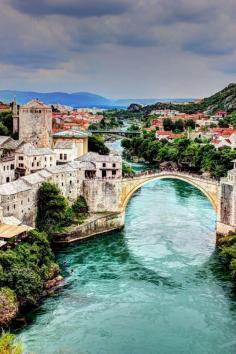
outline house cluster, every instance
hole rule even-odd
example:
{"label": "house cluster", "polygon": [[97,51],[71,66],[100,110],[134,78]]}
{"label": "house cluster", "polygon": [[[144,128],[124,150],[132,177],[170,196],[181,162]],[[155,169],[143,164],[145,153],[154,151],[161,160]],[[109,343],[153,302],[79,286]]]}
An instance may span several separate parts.
{"label": "house cluster", "polygon": [[91,124],[95,124],[100,123],[103,118],[102,114],[93,113],[89,111],[77,111],[73,110],[73,111],[65,113],[61,113],[55,112],[53,114],[53,131],[55,132],[63,130],[76,129],[83,130],[87,130]]}
{"label": "house cluster", "polygon": [[[74,128],[57,132],[53,132],[53,116],[51,107],[38,100],[33,100],[24,105],[17,111],[16,101],[14,99],[13,116],[13,122],[14,132],[18,132],[20,140],[15,140],[10,137],[0,136],[0,237],[3,248],[9,240],[24,237],[27,227],[33,226],[35,221],[38,189],[43,181],[50,181],[56,184],[62,192],[72,203],[78,195],[85,194],[83,190],[85,181],[115,179],[122,177],[122,165],[120,156],[114,155],[104,156],[88,152],[88,133]],[[10,231],[9,227],[15,229]]]}
{"label": "house cluster", "polygon": [[11,110],[11,105],[9,104],[4,103],[0,101],[0,113],[3,112],[10,112]]}
{"label": "house cluster", "polygon": [[[152,126],[146,130],[152,131],[151,130],[155,131],[156,139],[159,140],[164,139],[170,141],[188,135],[191,139],[200,138],[205,138],[209,139],[214,146],[218,149],[226,146],[236,150],[236,131],[233,127],[227,128],[219,128],[219,121],[227,116],[227,112],[223,111],[220,111],[213,115],[209,115],[205,113],[188,114],[182,113],[177,112],[179,111],[166,109],[167,110],[155,110],[151,112],[151,116],[158,116],[152,119]],[[163,124],[164,120],[168,118],[175,122],[178,120],[186,121],[191,120],[195,122],[195,130],[183,133],[177,134],[170,131],[165,131]]]}

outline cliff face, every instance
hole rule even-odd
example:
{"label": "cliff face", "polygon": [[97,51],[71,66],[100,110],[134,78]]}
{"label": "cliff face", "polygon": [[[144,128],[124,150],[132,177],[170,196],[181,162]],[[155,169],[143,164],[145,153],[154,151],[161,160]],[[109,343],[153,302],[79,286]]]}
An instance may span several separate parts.
{"label": "cliff face", "polygon": [[159,102],[153,105],[142,107],[138,105],[132,105],[127,109],[133,112],[135,106],[135,112],[140,113],[146,114],[150,114],[152,110],[161,109],[172,109],[177,110],[181,112],[192,114],[192,113],[201,112],[207,111],[209,114],[213,114],[218,111],[226,111],[230,113],[236,110],[236,84],[231,82],[227,87],[211,96],[203,99],[201,102],[197,103],[193,102],[186,105],[179,104],[165,103],[161,103]]}

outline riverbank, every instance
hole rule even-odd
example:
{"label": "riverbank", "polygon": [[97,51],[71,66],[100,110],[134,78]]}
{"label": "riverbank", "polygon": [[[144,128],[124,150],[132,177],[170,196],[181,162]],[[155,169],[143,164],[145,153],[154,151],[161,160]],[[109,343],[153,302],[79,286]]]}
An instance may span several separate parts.
{"label": "riverbank", "polygon": [[38,305],[41,299],[53,291],[59,284],[62,280],[59,267],[55,260],[55,258],[49,242],[47,234],[36,230],[31,230],[28,235],[27,238],[15,247],[4,251],[0,251],[0,265],[1,269],[0,276],[0,327],[6,327],[14,320],[20,317],[20,322],[24,322],[22,318],[27,310]]}
{"label": "riverbank", "polygon": [[81,242],[89,239],[94,238],[102,234],[110,233],[110,232],[121,229],[124,224],[124,214],[120,213],[100,213],[98,214],[93,214],[88,217],[84,223],[78,226],[74,226],[71,231],[57,233],[53,233],[51,237],[52,237],[52,241],[55,246],[60,246],[76,242]]}

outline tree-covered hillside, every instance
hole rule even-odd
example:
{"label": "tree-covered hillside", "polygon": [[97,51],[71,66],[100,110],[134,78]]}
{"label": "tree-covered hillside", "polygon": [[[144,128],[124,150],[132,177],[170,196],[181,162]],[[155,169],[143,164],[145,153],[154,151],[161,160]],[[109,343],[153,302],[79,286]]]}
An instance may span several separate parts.
{"label": "tree-covered hillside", "polygon": [[139,105],[132,105],[127,109],[132,112],[141,112],[145,114],[150,114],[151,110],[162,109],[172,109],[177,110],[181,112],[192,114],[193,113],[207,111],[210,115],[218,111],[226,111],[230,113],[236,110],[236,84],[231,82],[227,87],[213,95],[204,99],[198,103],[193,102],[188,104],[181,104],[163,103],[159,102],[153,105],[142,107]]}

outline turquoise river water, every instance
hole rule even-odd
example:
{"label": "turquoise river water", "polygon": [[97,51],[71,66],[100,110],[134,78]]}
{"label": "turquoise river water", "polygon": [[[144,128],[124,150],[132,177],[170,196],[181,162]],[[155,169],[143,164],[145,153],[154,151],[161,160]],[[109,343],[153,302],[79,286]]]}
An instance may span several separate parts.
{"label": "turquoise river water", "polygon": [[207,199],[198,190],[183,182],[172,180],[163,180],[149,183],[136,192],[128,205],[124,230],[82,244],[72,245],[60,251],[57,256],[65,277],[65,282],[55,295],[45,300],[41,307],[30,314],[31,321],[29,325],[19,331],[17,335],[23,342],[27,351],[36,354],[188,354],[236,354],[236,301],[232,294],[231,284],[219,266],[215,252],[215,213]]}

